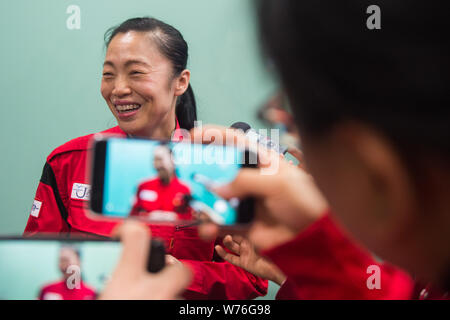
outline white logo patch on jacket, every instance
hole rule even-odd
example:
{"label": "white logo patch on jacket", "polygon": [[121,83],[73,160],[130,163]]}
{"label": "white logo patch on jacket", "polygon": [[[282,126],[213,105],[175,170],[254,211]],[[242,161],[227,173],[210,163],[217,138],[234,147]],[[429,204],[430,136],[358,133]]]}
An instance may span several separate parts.
{"label": "white logo patch on jacket", "polygon": [[86,184],[78,183],[74,183],[73,186],[71,196],[72,199],[75,199],[88,201],[90,198],[91,186]]}
{"label": "white logo patch on jacket", "polygon": [[155,191],[151,190],[142,190],[139,194],[139,198],[146,201],[153,202],[157,200],[158,196],[158,195]]}
{"label": "white logo patch on jacket", "polygon": [[40,211],[40,210],[42,206],[42,202],[37,200],[34,200],[33,203],[30,215],[34,217],[38,218]]}

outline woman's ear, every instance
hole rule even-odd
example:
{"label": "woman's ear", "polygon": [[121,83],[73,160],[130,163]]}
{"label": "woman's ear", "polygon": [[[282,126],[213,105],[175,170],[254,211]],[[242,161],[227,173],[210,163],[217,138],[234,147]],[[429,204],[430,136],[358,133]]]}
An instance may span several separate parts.
{"label": "woman's ear", "polygon": [[180,74],[175,80],[175,96],[180,96],[184,94],[188,87],[189,85],[191,72],[187,69],[184,69]]}

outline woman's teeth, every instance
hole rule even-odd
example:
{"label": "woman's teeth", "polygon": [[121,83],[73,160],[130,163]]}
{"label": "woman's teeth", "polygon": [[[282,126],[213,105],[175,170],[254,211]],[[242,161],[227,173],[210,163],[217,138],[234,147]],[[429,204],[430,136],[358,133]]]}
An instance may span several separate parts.
{"label": "woman's teeth", "polygon": [[116,110],[121,113],[132,111],[139,109],[142,106],[138,104],[130,104],[128,105],[115,105]]}

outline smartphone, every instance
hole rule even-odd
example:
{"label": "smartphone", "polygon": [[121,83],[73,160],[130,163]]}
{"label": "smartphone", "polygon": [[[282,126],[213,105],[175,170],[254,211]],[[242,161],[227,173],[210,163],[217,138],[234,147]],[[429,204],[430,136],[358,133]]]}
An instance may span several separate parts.
{"label": "smartphone", "polygon": [[165,266],[165,259],[166,253],[165,246],[163,241],[156,238],[153,238],[151,242],[150,251],[150,252],[149,256],[147,260],[147,271],[151,273],[156,273],[162,270]]}
{"label": "smartphone", "polygon": [[[0,292],[0,300],[94,300],[102,290],[116,266],[121,253],[121,243],[115,240],[79,239],[44,236],[30,238],[16,237],[0,237]],[[153,238],[147,266],[148,271],[157,272],[165,266],[165,251],[163,243]]]}
{"label": "smartphone", "polygon": [[163,222],[183,225],[187,221],[195,221],[199,214],[205,214],[214,222],[221,225],[247,224],[254,218],[254,202],[252,198],[242,200],[234,199],[227,201],[216,194],[214,188],[232,182],[242,167],[256,167],[257,161],[256,154],[247,150],[229,146],[193,144],[184,142],[173,142],[167,141],[96,136],[93,148],[93,158],[91,180],[91,193],[90,208],[95,213],[110,218],[122,218],[133,217],[152,222]]}

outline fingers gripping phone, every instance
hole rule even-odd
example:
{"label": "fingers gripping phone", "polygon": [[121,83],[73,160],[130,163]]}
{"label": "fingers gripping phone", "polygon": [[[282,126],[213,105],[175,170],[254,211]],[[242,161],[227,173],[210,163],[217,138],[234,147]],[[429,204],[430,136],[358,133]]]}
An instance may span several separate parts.
{"label": "fingers gripping phone", "polygon": [[177,143],[165,141],[137,139],[96,137],[93,149],[93,159],[91,181],[92,186],[90,206],[94,213],[110,218],[122,218],[133,217],[152,222],[164,221],[176,224],[196,220],[199,214],[205,214],[213,221],[221,225],[247,224],[252,220],[254,212],[253,207],[253,199],[249,198],[244,200],[232,199],[227,201],[216,194],[214,188],[232,182],[242,167],[256,167],[256,154],[246,150],[228,146],[193,144],[183,142]]}
{"label": "fingers gripping phone", "polygon": [[[13,237],[0,237],[0,255],[5,258],[0,259],[0,300],[9,299],[19,300],[26,299],[57,300],[78,300],[95,299],[102,290],[116,266],[121,254],[121,244],[118,240],[102,239],[70,238],[70,239],[53,236],[36,236],[31,238]],[[147,266],[147,271],[156,273],[165,267],[165,253],[164,244],[157,239],[152,239]]]}

